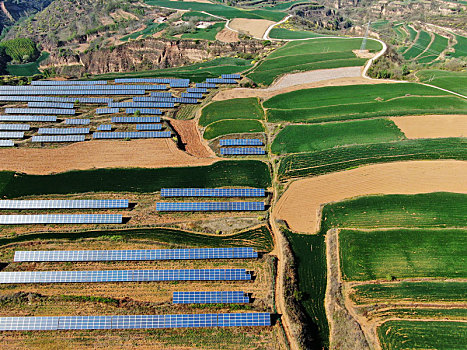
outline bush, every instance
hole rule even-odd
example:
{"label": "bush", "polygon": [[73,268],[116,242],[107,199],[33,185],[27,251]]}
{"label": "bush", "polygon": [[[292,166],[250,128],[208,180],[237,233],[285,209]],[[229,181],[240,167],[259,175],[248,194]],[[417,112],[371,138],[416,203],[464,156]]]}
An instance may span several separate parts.
{"label": "bush", "polygon": [[35,43],[31,39],[27,38],[19,38],[15,39],[9,40],[0,44],[0,46],[5,48],[5,52],[14,62],[22,63],[34,61],[39,57],[40,53]]}

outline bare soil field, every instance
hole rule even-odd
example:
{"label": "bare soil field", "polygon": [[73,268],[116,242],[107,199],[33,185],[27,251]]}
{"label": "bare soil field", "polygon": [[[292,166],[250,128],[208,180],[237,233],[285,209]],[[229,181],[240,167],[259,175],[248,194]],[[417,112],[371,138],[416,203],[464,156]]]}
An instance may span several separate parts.
{"label": "bare soil field", "polygon": [[184,120],[170,119],[171,124],[179,135],[186,148],[186,152],[195,157],[203,158],[216,157],[215,153],[204,143],[197,127],[197,120]]}
{"label": "bare soil field", "polygon": [[425,116],[394,117],[390,118],[406,136],[406,137],[411,139],[424,138],[434,138],[457,137],[467,137],[467,115],[427,115]]}
{"label": "bare soil field", "polygon": [[191,156],[178,149],[175,143],[170,139],[152,139],[150,140],[113,141],[96,140],[78,143],[66,146],[54,148],[18,148],[0,150],[0,170],[6,170],[41,175],[68,171],[101,168],[123,168],[132,167],[151,168],[208,165],[212,164],[217,159],[209,158],[202,158]]}
{"label": "bare soil field", "polygon": [[235,18],[230,22],[229,26],[233,29],[238,31],[241,33],[246,33],[250,35],[255,38],[261,39],[268,28],[276,22],[267,20],[257,19]]}
{"label": "bare soil field", "polygon": [[238,33],[231,30],[227,28],[223,28],[216,36],[216,40],[227,43],[234,42],[238,42],[239,40],[239,38]]}
{"label": "bare soil field", "polygon": [[467,162],[461,161],[411,161],[372,165],[297,181],[292,183],[279,200],[273,211],[274,218],[284,220],[293,231],[311,234],[315,233],[319,230],[322,206],[327,203],[340,201],[354,197],[376,194],[410,194],[425,193],[441,191],[463,193],[467,193],[467,185],[465,181],[467,177]]}

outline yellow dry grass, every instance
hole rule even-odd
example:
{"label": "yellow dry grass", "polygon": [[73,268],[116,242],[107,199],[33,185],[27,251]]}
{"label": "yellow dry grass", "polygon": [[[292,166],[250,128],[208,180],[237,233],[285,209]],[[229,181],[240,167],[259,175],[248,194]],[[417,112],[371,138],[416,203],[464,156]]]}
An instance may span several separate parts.
{"label": "yellow dry grass", "polygon": [[408,138],[412,139],[423,138],[434,138],[457,137],[467,137],[467,115],[426,115],[424,116],[394,117],[390,118]]}
{"label": "yellow dry grass", "polygon": [[241,33],[245,33],[255,38],[261,39],[269,26],[273,25],[275,22],[267,20],[257,19],[235,18],[230,22],[229,26],[233,29],[238,31]]}

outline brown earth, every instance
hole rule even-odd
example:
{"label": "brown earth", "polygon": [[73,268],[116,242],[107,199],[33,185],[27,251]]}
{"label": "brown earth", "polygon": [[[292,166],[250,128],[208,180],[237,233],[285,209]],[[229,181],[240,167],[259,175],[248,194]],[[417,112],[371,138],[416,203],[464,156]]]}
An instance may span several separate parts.
{"label": "brown earth", "polygon": [[150,168],[167,167],[209,165],[216,161],[212,158],[202,158],[191,156],[178,149],[172,139],[152,139],[148,140],[115,141],[93,140],[56,148],[16,148],[0,150],[0,170],[5,170],[21,172],[32,174],[47,174],[63,172],[73,170],[81,170],[97,168],[124,168],[133,167]]}
{"label": "brown earth", "polygon": [[275,23],[275,22],[267,20],[257,19],[234,18],[230,23],[229,26],[234,30],[251,35],[252,37],[262,39],[264,34],[269,27]]}
{"label": "brown earth", "polygon": [[227,43],[238,42],[239,40],[239,38],[238,33],[226,28],[223,28],[216,36],[216,40],[222,42]]}
{"label": "brown earth", "polygon": [[209,158],[216,157],[215,153],[205,144],[202,141],[202,139],[198,129],[196,120],[184,120],[170,119],[171,124],[179,135],[186,148],[186,152],[193,156],[201,158]]}
{"label": "brown earth", "polygon": [[432,138],[455,137],[467,137],[467,115],[426,115],[423,116],[394,117],[390,118],[406,136],[406,137],[411,139],[422,138]]}
{"label": "brown earth", "polygon": [[314,234],[319,230],[322,206],[327,203],[340,201],[354,197],[375,194],[413,194],[439,191],[467,193],[467,185],[465,181],[467,177],[467,162],[461,161],[408,161],[366,166],[354,169],[296,181],[292,183],[279,200],[273,211],[274,218],[284,220],[293,231]]}

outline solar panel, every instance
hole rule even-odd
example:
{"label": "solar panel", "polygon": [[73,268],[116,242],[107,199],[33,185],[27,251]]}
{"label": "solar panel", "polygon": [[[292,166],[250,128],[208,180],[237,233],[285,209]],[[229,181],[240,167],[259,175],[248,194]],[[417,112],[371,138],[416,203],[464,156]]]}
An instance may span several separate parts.
{"label": "solar panel", "polygon": [[161,83],[166,84],[170,83],[170,79],[162,78],[119,78],[114,80],[115,83]]}
{"label": "solar panel", "polygon": [[136,132],[93,132],[93,138],[98,139],[130,139],[151,138],[168,138],[172,137],[171,132],[159,131],[140,131]]}
{"label": "solar panel", "polygon": [[265,210],[265,206],[264,202],[174,202],[170,203],[166,202],[156,202],[156,211],[188,211],[192,212],[197,211],[261,211]]}
{"label": "solar panel", "polygon": [[112,200],[110,200],[0,200],[0,209],[18,210],[21,209],[91,209],[114,208],[128,208],[129,204],[129,201],[125,199]]}
{"label": "solar panel", "polygon": [[259,139],[221,139],[219,143],[220,143],[220,146],[259,146],[263,145],[263,141]]}
{"label": "solar panel", "polygon": [[198,304],[221,303],[249,303],[250,301],[249,297],[242,291],[199,291],[179,292],[175,291],[177,292],[173,292],[173,304]]}
{"label": "solar panel", "polygon": [[0,331],[63,330],[88,330],[111,329],[147,329],[180,328],[219,327],[236,326],[271,326],[271,315],[268,313],[225,313],[223,314],[179,314],[157,315],[130,315],[96,316],[64,316],[30,317],[0,317]]}
{"label": "solar panel", "polygon": [[98,131],[111,131],[112,129],[112,125],[110,125],[106,124],[108,125],[101,124],[103,125],[99,125],[97,128]]}
{"label": "solar panel", "polygon": [[162,85],[100,85],[96,86],[90,85],[85,86],[81,85],[59,86],[8,86],[4,85],[0,87],[0,92],[5,91],[66,91],[64,92],[73,91],[92,91],[96,90],[105,91],[137,90],[166,90],[168,86]]}
{"label": "solar panel", "polygon": [[265,190],[257,188],[253,189],[245,188],[161,188],[161,196],[164,197],[265,197]]}
{"label": "solar panel", "polygon": [[80,142],[85,141],[85,135],[69,135],[65,136],[33,136],[31,140],[31,142],[43,142],[47,143],[60,142]]}
{"label": "solar panel", "polygon": [[182,93],[181,96],[183,98],[200,99],[204,98],[202,93]]}
{"label": "solar panel", "polygon": [[174,103],[168,102],[112,102],[107,104],[109,105],[107,106],[114,108],[172,108],[174,107]]}
{"label": "solar panel", "polygon": [[71,103],[51,102],[37,102],[31,101],[33,102],[28,102],[28,107],[31,108],[37,107],[40,108],[50,108],[69,109],[73,109],[75,104]]}
{"label": "solar panel", "polygon": [[137,124],[136,126],[136,130],[140,131],[144,131],[161,130],[162,128],[162,124]]}
{"label": "solar panel", "polygon": [[83,134],[87,134],[91,131],[90,130],[89,128],[39,128],[38,133],[39,134],[45,134],[62,135]]}
{"label": "solar panel", "polygon": [[24,132],[10,131],[6,131],[4,132],[0,132],[0,138],[9,138],[7,139],[16,138],[14,139],[20,138],[24,138]]}
{"label": "solar panel", "polygon": [[171,88],[185,88],[189,87],[189,82],[171,82],[170,85]]}
{"label": "solar panel", "polygon": [[206,248],[184,249],[137,250],[98,250],[76,251],[15,251],[14,262],[51,262],[55,261],[62,262],[95,261],[140,261],[163,260],[193,260],[216,259],[235,259],[258,258],[258,253],[254,251],[252,247],[241,247],[237,248]]}
{"label": "solar panel", "polygon": [[216,88],[216,84],[212,83],[196,83],[195,87],[196,86],[198,88]]}
{"label": "solar panel", "polygon": [[112,123],[159,123],[161,122],[161,118],[159,117],[112,117],[111,120]]}
{"label": "solar panel", "polygon": [[168,92],[151,92],[150,95],[151,97],[155,97],[168,98],[172,97],[172,93]]}
{"label": "solar panel", "polygon": [[36,86],[53,85],[51,86],[58,85],[56,86],[67,85],[104,85],[108,82],[103,80],[99,81],[78,81],[74,80],[60,81],[53,81],[41,80],[39,81],[33,81],[32,80],[31,85]]}
{"label": "solar panel", "polygon": [[9,272],[0,272],[0,284],[23,283],[88,283],[111,282],[131,282],[154,281],[222,281],[245,280],[251,280],[251,275],[244,269],[192,269],[190,270],[125,270],[77,271],[31,271]]}
{"label": "solar panel", "polygon": [[221,148],[220,151],[221,155],[263,155],[266,153],[264,149],[260,148],[250,147],[246,147],[244,148]]}
{"label": "solar panel", "polygon": [[75,103],[89,103],[102,104],[114,101],[112,98],[85,98],[81,97],[77,98],[62,97],[44,96],[0,96],[0,101],[13,102],[52,102]]}
{"label": "solar panel", "polygon": [[0,147],[10,147],[14,146],[14,142],[10,140],[0,140]]}
{"label": "solar panel", "polygon": [[136,96],[138,97],[134,97],[133,100],[135,102],[175,102],[175,98],[171,97],[162,97],[144,96]]}
{"label": "solar panel", "polygon": [[241,79],[241,75],[239,74],[222,74],[221,77],[223,79]]}
{"label": "solar panel", "polygon": [[140,114],[145,115],[162,115],[163,113],[159,109],[143,108],[126,108],[125,113],[128,114],[135,114],[138,110]]}
{"label": "solar panel", "polygon": [[5,108],[5,113],[10,114],[35,114],[46,115],[50,114],[61,115],[75,115],[75,110],[71,109],[64,109],[42,108]]}
{"label": "solar panel", "polygon": [[27,122],[56,122],[58,117],[54,116],[43,116],[11,115],[0,115],[0,121],[6,121]]}
{"label": "solar panel", "polygon": [[96,114],[100,115],[103,114],[112,114],[119,113],[119,108],[97,108],[96,110]]}
{"label": "solar panel", "polygon": [[206,88],[202,88],[196,87],[198,88],[188,88],[187,91],[189,93],[206,93],[208,92]]}
{"label": "solar panel", "polygon": [[236,80],[232,79],[213,78],[212,78],[207,78],[206,81],[207,83],[224,84],[237,84],[238,82]]}
{"label": "solar panel", "polygon": [[68,125],[86,125],[90,123],[90,119],[65,119],[65,123]]}
{"label": "solar panel", "polygon": [[51,214],[47,215],[0,215],[0,225],[13,224],[77,224],[122,223],[122,215],[118,214]]}
{"label": "solar panel", "polygon": [[75,90],[41,90],[35,89],[33,90],[0,90],[0,94],[5,96],[14,95],[24,95],[28,96],[41,95],[39,96],[48,95],[72,95],[81,96],[88,95],[144,95],[146,90],[117,90],[113,89],[107,90],[95,90],[91,89]]}
{"label": "solar panel", "polygon": [[198,102],[198,100],[197,99],[185,98],[174,98],[174,102],[176,103],[189,104],[197,104]]}

